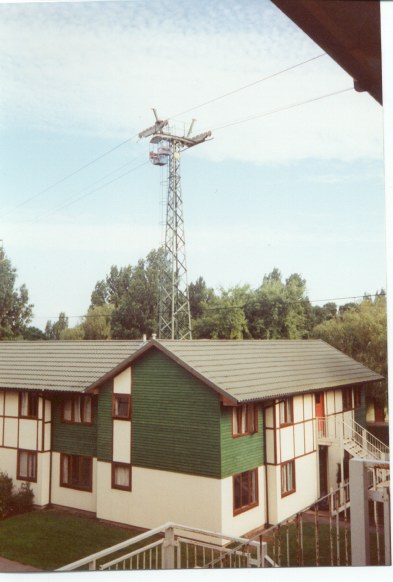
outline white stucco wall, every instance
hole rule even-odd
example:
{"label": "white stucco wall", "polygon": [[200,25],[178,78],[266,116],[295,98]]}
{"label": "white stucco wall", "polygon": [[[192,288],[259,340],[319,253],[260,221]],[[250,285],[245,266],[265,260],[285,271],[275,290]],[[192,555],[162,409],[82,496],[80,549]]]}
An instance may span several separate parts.
{"label": "white stucco wall", "polygon": [[253,530],[263,527],[266,522],[266,504],[265,467],[263,466],[258,468],[258,493],[259,505],[235,516],[233,514],[233,480],[232,476],[221,480],[221,504],[222,524],[221,531],[225,533],[234,536],[240,537]]}
{"label": "white stucco wall", "polygon": [[60,453],[54,452],[52,454],[52,503],[83,510],[95,512],[96,508],[97,494],[96,496],[97,484],[97,460],[93,458],[92,483],[92,492],[82,491],[75,489],[60,486]]}
{"label": "white stucco wall", "polygon": [[281,479],[280,466],[271,466],[267,467],[268,475],[268,485],[269,489],[268,498],[268,518],[270,523],[275,524],[291,516],[297,512],[311,504],[318,496],[318,460],[315,452],[295,460],[296,492],[281,498]]}
{"label": "white stucco wall", "polygon": [[38,442],[38,448],[40,448],[41,441],[39,429],[42,425],[41,421],[37,423],[37,420],[27,419],[19,419],[19,448],[22,449],[33,450],[37,450],[37,440]]}
{"label": "white stucco wall", "polygon": [[18,441],[18,418],[4,418],[4,447],[17,447]]}
{"label": "white stucco wall", "polygon": [[170,521],[221,532],[221,480],[164,471],[160,471],[136,467],[132,467],[132,492],[111,489],[111,463],[99,462],[97,464],[97,517],[146,528],[153,528]]}
{"label": "white stucco wall", "polygon": [[4,414],[7,416],[12,416],[17,417],[18,415],[18,393],[16,392],[6,392],[5,395],[5,401]]}
{"label": "white stucco wall", "polygon": [[114,381],[113,388],[114,393],[118,393],[131,394],[131,366],[119,374],[114,377]]}
{"label": "white stucco wall", "polygon": [[124,420],[113,420],[113,459],[115,462],[130,463],[131,461],[131,422]]}

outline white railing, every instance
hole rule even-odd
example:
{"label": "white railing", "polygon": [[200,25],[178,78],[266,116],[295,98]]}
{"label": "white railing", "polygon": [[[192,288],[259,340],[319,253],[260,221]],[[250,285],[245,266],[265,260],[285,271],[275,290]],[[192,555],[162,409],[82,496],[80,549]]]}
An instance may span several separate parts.
{"label": "white railing", "polygon": [[[172,523],[167,523],[159,527],[115,545],[60,568],[56,571],[71,571],[79,569],[100,570],[145,570],[183,568],[242,567],[263,567],[267,558],[266,546],[255,541],[251,541],[246,538],[239,538],[223,534]],[[240,545],[241,549],[234,551],[227,546]]]}
{"label": "white railing", "polygon": [[324,443],[331,441],[341,440],[347,446],[351,444],[356,445],[360,450],[364,452],[365,456],[378,460],[389,460],[389,448],[385,444],[354,420],[349,419],[343,420],[342,414],[315,419],[316,425],[316,430],[319,442]]}

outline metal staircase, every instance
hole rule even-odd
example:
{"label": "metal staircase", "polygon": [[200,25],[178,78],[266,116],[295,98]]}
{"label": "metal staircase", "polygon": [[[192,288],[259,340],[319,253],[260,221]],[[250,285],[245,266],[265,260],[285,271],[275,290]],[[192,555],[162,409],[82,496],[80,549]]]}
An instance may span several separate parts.
{"label": "metal staircase", "polygon": [[389,447],[382,442],[353,419],[343,419],[343,415],[333,415],[328,417],[316,419],[317,425],[318,442],[321,444],[333,444],[333,442],[341,442],[342,446],[352,457],[366,459],[382,460],[384,461],[389,460]]}

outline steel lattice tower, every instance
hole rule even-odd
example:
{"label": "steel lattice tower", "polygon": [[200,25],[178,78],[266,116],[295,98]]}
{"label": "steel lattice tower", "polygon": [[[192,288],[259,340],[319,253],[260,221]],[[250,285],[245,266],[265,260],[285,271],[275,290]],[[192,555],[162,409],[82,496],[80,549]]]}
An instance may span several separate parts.
{"label": "steel lattice tower", "polygon": [[186,136],[175,135],[174,132],[163,130],[168,124],[168,120],[160,120],[153,108],[156,120],[155,125],[146,129],[139,134],[139,138],[153,136],[150,142],[150,159],[154,165],[167,166],[168,170],[167,181],[167,195],[165,235],[164,249],[165,253],[165,265],[160,273],[159,292],[159,315],[158,336],[162,339],[192,339],[191,320],[188,290],[184,226],[182,193],[181,189],[180,156],[182,151],[203,142],[210,136],[212,132],[207,132],[190,138],[194,120],[192,123]]}

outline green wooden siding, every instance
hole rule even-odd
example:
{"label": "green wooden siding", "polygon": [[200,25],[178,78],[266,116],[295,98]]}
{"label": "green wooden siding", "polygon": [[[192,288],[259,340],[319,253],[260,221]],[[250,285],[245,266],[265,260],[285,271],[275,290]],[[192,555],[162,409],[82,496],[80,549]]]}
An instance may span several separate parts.
{"label": "green wooden siding", "polygon": [[98,404],[97,427],[97,459],[103,461],[112,461],[113,440],[112,417],[112,404],[113,380],[108,381],[100,387]]}
{"label": "green wooden siding", "polygon": [[219,478],[221,474],[220,465],[220,402],[216,394],[197,379],[157,350],[151,350],[132,366],[132,404],[133,408],[132,429],[132,465]]}
{"label": "green wooden siding", "polygon": [[72,454],[90,456],[96,456],[97,424],[97,398],[93,398],[93,425],[71,424],[61,422],[61,405],[64,395],[52,400],[52,450],[65,453]]}
{"label": "green wooden siding", "polygon": [[232,438],[232,408],[221,407],[219,395],[213,391],[187,371],[157,350],[151,350],[133,365],[132,399],[133,403],[132,436],[132,461],[134,465],[152,468],[218,478],[226,477],[262,465],[264,461],[263,446],[263,415],[259,408],[258,433],[237,438]]}
{"label": "green wooden siding", "polygon": [[223,407],[221,417],[221,475],[223,478],[228,476],[252,469],[264,464],[264,437],[263,416],[261,406],[258,406],[258,432],[251,435],[245,435],[237,438],[233,438],[232,433],[232,408],[228,407]]}

